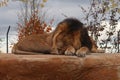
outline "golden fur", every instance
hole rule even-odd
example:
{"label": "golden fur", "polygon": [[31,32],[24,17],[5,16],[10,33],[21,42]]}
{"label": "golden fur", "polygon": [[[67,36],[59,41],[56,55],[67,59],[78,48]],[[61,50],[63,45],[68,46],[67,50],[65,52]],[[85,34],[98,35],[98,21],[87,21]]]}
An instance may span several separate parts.
{"label": "golden fur", "polygon": [[85,28],[81,22],[76,19],[71,18],[67,18],[69,19],[66,19],[59,23],[55,30],[53,32],[48,34],[46,33],[35,35],[31,35],[22,39],[23,40],[18,41],[18,43],[14,45],[13,50],[12,48],[12,53],[19,54],[29,54],[41,53],[60,54],[71,55],[84,56],[92,52],[99,53],[99,52],[103,52],[103,50],[99,50],[98,51],[97,46],[91,37],[89,37],[87,29]]}

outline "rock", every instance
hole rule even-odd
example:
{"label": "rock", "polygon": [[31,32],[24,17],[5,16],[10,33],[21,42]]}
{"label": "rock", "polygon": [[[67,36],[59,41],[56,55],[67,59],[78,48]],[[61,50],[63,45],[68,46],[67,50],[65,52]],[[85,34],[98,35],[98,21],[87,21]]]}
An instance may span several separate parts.
{"label": "rock", "polygon": [[82,58],[74,56],[55,55],[23,55],[5,54],[0,54],[0,80],[120,80],[120,54],[97,54],[87,55],[86,57]]}

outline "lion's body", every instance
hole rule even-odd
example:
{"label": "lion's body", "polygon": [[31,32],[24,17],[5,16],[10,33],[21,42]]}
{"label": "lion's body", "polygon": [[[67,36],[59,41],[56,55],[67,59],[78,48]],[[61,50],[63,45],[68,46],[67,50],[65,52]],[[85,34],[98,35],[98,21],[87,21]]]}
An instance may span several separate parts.
{"label": "lion's body", "polygon": [[76,19],[71,18],[67,18],[69,19],[66,19],[59,23],[55,30],[51,33],[48,34],[46,33],[41,34],[37,35],[32,35],[24,38],[16,44],[15,45],[13,48],[12,53],[20,53],[20,51],[22,51],[21,53],[27,52],[44,53],[57,54],[61,54],[72,55],[83,56],[88,53],[93,52],[102,52],[99,50],[97,50],[97,47],[95,43],[92,38],[89,37],[87,29],[85,28],[81,22]]}
{"label": "lion's body", "polygon": [[39,34],[35,35],[31,35],[26,37],[19,41],[18,40],[18,44],[17,42],[13,47],[12,52],[13,53],[17,54],[18,52],[18,54],[22,52],[21,51],[31,52],[40,53],[46,53],[46,54],[50,52],[51,50],[51,40],[50,42],[51,38],[50,40],[51,36],[52,35],[48,34],[44,33],[46,34],[41,34],[37,35]]}

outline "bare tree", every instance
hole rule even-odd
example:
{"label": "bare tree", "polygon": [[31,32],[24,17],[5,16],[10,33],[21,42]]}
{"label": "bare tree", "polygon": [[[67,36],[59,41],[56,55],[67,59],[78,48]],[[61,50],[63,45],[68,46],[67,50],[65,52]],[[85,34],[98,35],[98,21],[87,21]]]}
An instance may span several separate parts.
{"label": "bare tree", "polygon": [[[111,49],[116,45],[115,43],[115,39],[117,39],[117,35],[115,34],[117,31],[118,22],[120,21],[120,0],[89,0],[90,4],[90,6],[88,12],[85,8],[84,10],[84,7],[80,6],[82,11],[83,11],[84,14],[86,14],[84,20],[86,21],[86,25],[87,25],[91,35],[95,40],[96,42],[100,44],[101,47],[105,49],[110,48],[112,53],[113,52],[115,52]],[[104,33],[100,33],[104,31],[106,35],[107,36],[104,36],[108,38],[99,40],[100,36],[104,35],[102,34]],[[109,47],[108,44],[111,44],[112,46],[113,47]],[[113,37],[114,36],[116,37]]]}

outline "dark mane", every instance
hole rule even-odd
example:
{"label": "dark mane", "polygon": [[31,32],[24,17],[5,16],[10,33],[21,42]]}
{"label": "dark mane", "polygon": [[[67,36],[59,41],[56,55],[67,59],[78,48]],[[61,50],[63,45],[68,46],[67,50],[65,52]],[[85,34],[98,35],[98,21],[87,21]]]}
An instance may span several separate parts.
{"label": "dark mane", "polygon": [[[80,39],[81,43],[82,46],[80,47],[88,47],[91,51],[92,47],[92,43],[89,35],[88,32],[87,28],[84,27],[83,23],[78,20],[79,19],[73,18],[69,18],[65,19],[57,25],[64,23],[66,23],[68,27],[67,26],[68,32],[66,33],[70,34],[75,32],[76,31],[80,30],[80,37],[81,35]],[[56,30],[58,30],[57,28]],[[63,32],[64,32],[64,31],[63,30]]]}
{"label": "dark mane", "polygon": [[83,23],[78,20],[79,19],[73,18],[66,18],[68,19],[64,19],[61,23],[67,23],[69,27],[69,29],[68,27],[69,31],[73,31],[78,30],[83,27]]}
{"label": "dark mane", "polygon": [[88,47],[91,51],[92,47],[92,42],[88,33],[88,32],[87,28],[84,27],[81,31],[81,42],[83,48],[85,46]]}

